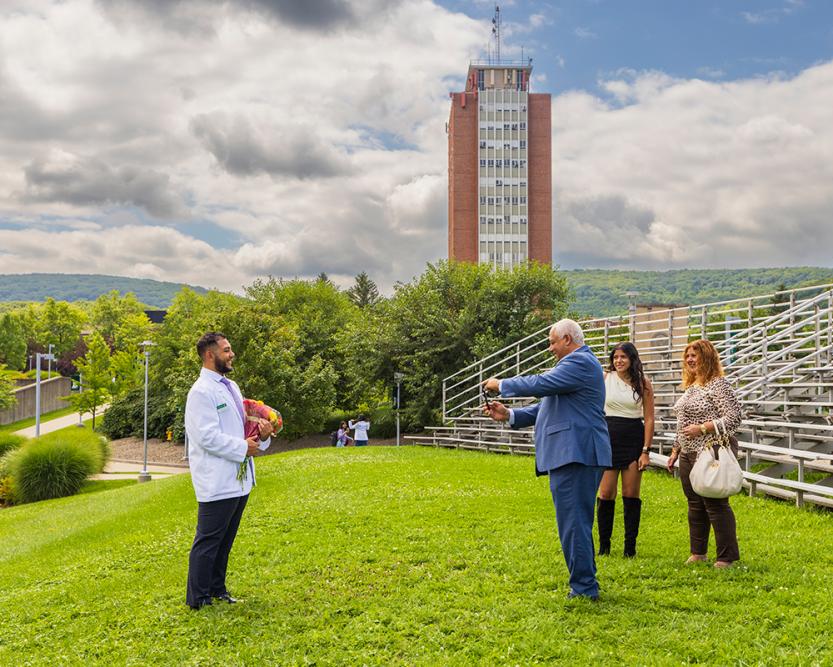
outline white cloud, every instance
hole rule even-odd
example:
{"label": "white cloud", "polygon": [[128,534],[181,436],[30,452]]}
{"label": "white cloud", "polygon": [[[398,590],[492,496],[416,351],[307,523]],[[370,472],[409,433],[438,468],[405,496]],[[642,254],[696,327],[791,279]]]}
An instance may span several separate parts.
{"label": "white cloud", "polygon": [[[344,285],[364,269],[386,290],[446,255],[448,91],[461,87],[469,58],[479,55],[487,25],[421,0],[345,4],[340,0],[311,0],[303,9],[286,0],[77,0],[3,3],[0,17],[0,273],[42,270],[143,276],[235,289],[264,274],[313,277],[322,270]],[[792,77],[731,82],[675,79],[662,72],[619,71],[602,78],[603,97],[572,91],[553,100],[556,260],[570,266],[725,266],[831,263],[833,131],[828,119],[833,100],[833,63],[825,63]],[[200,238],[223,237],[215,246],[190,234],[205,221]],[[530,28],[547,20],[543,15],[523,25]],[[536,73],[536,90],[546,81]]]}
{"label": "white cloud", "polygon": [[833,131],[825,111],[833,104],[833,62],[808,69],[792,79],[771,78],[719,83],[673,79],[655,72],[625,74],[603,85],[615,104],[582,92],[569,93],[554,99],[553,119],[557,257],[564,266],[707,267],[771,266],[789,264],[831,264],[833,241],[833,193],[828,186],[833,178]]}
{"label": "white cloud", "polygon": [[[311,0],[302,8],[287,0],[136,0],[80,0],[72,2],[20,2],[0,8],[0,222],[4,226],[0,272],[46,268],[65,271],[82,262],[84,270],[236,285],[264,273],[313,276],[322,270],[346,280],[365,269],[384,287],[411,276],[445,253],[445,186],[448,91],[462,85],[469,59],[479,54],[486,25],[423,0],[347,3],[342,0]],[[204,219],[242,240],[235,251],[215,251],[211,261],[231,263],[229,276],[203,268],[193,252],[182,252],[178,263],[153,258],[151,248],[129,241],[144,224],[162,239],[161,219],[169,226]],[[101,235],[67,235],[66,229],[83,230],[78,221],[101,228]],[[187,234],[170,229],[172,245],[188,246]],[[73,245],[107,237],[86,255]],[[205,254],[211,246],[192,239]],[[37,250],[44,244],[51,248],[46,257]],[[37,229],[38,244],[27,239]]]}
{"label": "white cloud", "polygon": [[594,39],[598,38],[598,35],[592,31],[586,28],[582,27],[578,27],[574,29],[574,33],[578,38],[583,39]]}

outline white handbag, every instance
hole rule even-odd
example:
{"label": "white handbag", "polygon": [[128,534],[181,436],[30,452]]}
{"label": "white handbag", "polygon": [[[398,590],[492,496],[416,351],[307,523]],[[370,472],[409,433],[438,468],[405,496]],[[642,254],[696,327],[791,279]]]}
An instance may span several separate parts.
{"label": "white handbag", "polygon": [[719,453],[719,459],[715,458],[711,446],[700,452],[690,472],[690,480],[693,490],[701,496],[708,498],[726,498],[736,494],[742,489],[743,472],[734,454],[728,444],[728,434],[724,432]]}

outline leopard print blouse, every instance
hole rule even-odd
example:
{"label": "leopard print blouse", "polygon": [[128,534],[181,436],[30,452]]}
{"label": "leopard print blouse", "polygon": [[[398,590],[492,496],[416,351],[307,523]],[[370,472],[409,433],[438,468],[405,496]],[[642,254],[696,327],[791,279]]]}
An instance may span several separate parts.
{"label": "leopard print blouse", "polygon": [[708,446],[719,446],[724,439],[712,431],[694,438],[687,437],[683,432],[684,427],[694,424],[698,425],[708,421],[717,422],[723,431],[733,434],[739,426],[743,417],[741,406],[729,382],[723,377],[716,377],[704,385],[691,385],[675,404],[673,409],[677,416],[677,428],[673,451],[698,452]]}

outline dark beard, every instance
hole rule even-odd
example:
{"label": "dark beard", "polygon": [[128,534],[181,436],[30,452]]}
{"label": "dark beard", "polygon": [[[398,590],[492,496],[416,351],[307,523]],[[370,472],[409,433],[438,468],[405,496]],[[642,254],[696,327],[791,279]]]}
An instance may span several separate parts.
{"label": "dark beard", "polygon": [[220,359],[215,359],[215,364],[216,372],[224,376],[233,371],[232,367],[228,365],[224,362],[219,360]]}

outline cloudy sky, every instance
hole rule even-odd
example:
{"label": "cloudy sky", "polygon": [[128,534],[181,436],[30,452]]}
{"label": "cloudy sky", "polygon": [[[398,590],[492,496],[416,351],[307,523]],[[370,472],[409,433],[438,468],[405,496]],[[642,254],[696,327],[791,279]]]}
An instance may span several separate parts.
{"label": "cloudy sky", "polygon": [[[446,193],[448,92],[461,88],[469,60],[483,56],[489,43],[493,3],[474,0],[4,0],[0,5],[0,274],[40,271],[126,275],[236,289],[263,275],[312,277],[323,270],[343,286],[364,270],[386,290],[446,256]],[[534,57],[534,91],[553,94],[554,259],[563,267],[669,268],[833,265],[833,3],[823,0],[669,2],[665,0],[517,0],[502,3],[504,57]]]}

